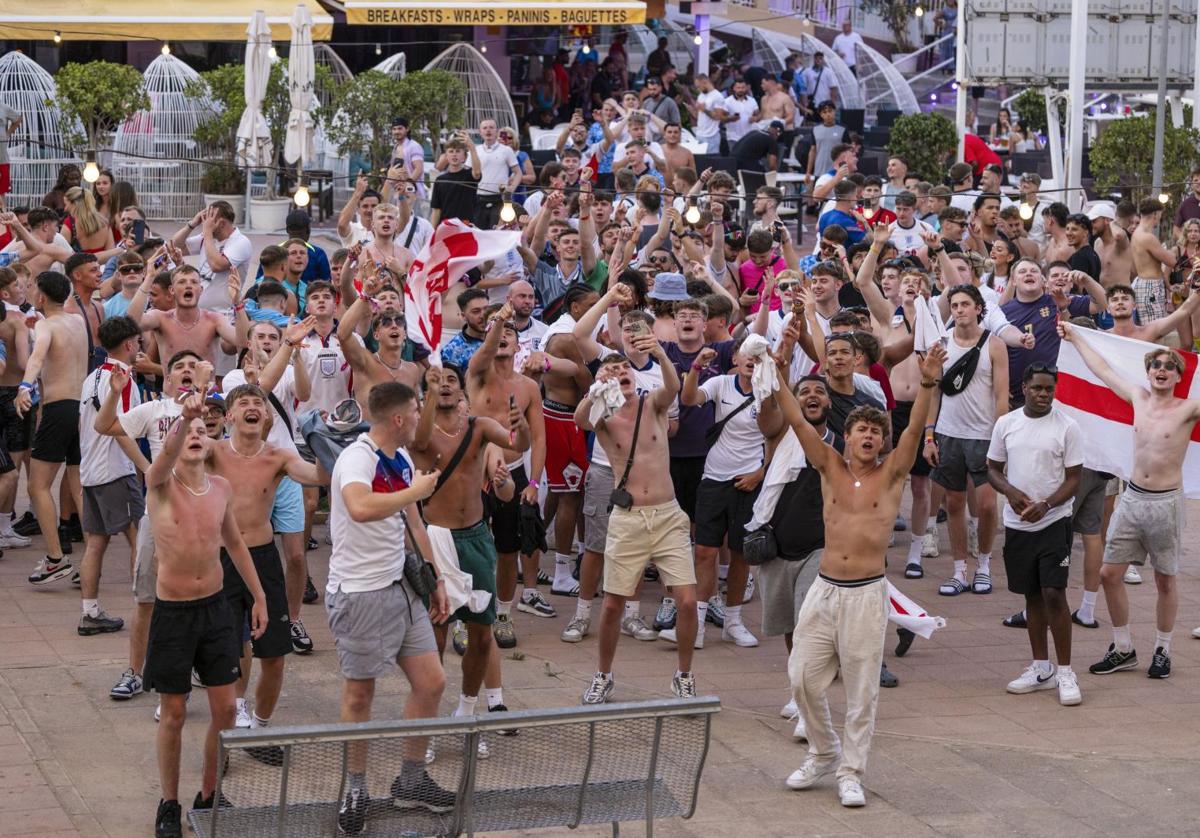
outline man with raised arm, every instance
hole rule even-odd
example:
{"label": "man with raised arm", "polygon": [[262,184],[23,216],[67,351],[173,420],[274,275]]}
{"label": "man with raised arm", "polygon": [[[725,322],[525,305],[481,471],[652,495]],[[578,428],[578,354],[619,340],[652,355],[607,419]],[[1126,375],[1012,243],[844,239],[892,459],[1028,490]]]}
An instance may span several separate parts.
{"label": "man with raised arm", "polygon": [[[371,333],[379,348],[372,354],[354,332],[362,318],[368,315],[372,307],[371,297],[379,293],[382,284],[377,274],[369,270],[363,284],[364,295],[357,298],[338,323],[336,334],[342,351],[354,375],[354,397],[365,410],[369,410],[369,393],[376,386],[390,381],[402,383],[414,390],[419,386],[421,366],[401,359],[407,330],[404,312],[393,308],[383,309],[371,319]],[[365,412],[366,419],[371,420],[370,414]]]}
{"label": "man with raised arm", "polygon": [[153,335],[157,341],[161,358],[168,358],[185,349],[195,352],[211,363],[216,363],[214,356],[215,339],[219,338],[232,349],[236,350],[251,325],[242,306],[237,305],[240,294],[240,277],[235,266],[229,267],[226,285],[231,306],[236,307],[236,322],[231,323],[227,316],[218,312],[201,308],[200,301],[204,289],[201,276],[195,267],[186,264],[176,267],[171,273],[171,294],[174,300],[174,307],[165,313],[145,306],[155,278],[149,270],[130,303],[128,314],[145,332]]}
{"label": "man with raised arm", "polygon": [[1158,595],[1156,609],[1157,635],[1148,677],[1161,680],[1171,676],[1170,643],[1178,607],[1177,576],[1182,545],[1185,507],[1182,485],[1182,466],[1196,421],[1200,420],[1200,401],[1179,398],[1173,394],[1186,368],[1181,354],[1165,347],[1149,351],[1144,358],[1148,387],[1136,386],[1120,375],[1083,339],[1076,339],[1074,325],[1060,322],[1057,329],[1062,338],[1072,343],[1088,367],[1111,391],[1133,407],[1133,462],[1127,486],[1109,526],[1100,578],[1115,636],[1104,658],[1089,668],[1092,674],[1107,674],[1137,667],[1138,663],[1131,636],[1128,599],[1122,579],[1129,564],[1144,565],[1148,557],[1155,574]]}
{"label": "man with raised arm", "polygon": [[[913,405],[909,424],[893,451],[881,460],[889,425],[886,412],[863,405],[851,411],[845,422],[845,457],[824,441],[805,417],[795,397],[787,387],[780,387],[774,398],[799,439],[808,462],[821,473],[826,541],[817,579],[813,583],[798,614],[788,672],[809,740],[809,758],[786,781],[791,789],[808,789],[824,776],[837,771],[841,803],[849,807],[866,805],[862,785],[873,729],[889,606],[884,571],[888,543],[907,477],[916,453],[931,401],[931,393],[941,379],[945,350],[936,343],[922,360],[920,390]],[[847,696],[844,758],[831,722],[825,694],[840,669]]]}
{"label": "man with raised arm", "polygon": [[249,612],[252,638],[259,638],[266,629],[267,615],[265,595],[237,524],[232,503],[234,491],[224,478],[206,474],[205,464],[209,443],[202,418],[204,393],[194,391],[184,400],[181,419],[175,421],[164,446],[146,473],[148,511],[157,539],[157,566],[156,599],[151,623],[145,671],[145,686],[161,694],[162,712],[156,741],[162,794],[156,818],[156,838],[179,838],[182,834],[178,794],[181,740],[193,668],[206,688],[212,718],[205,742],[202,784],[194,808],[212,808],[216,784],[217,734],[233,726],[235,709],[234,685],[239,675],[239,644],[242,622],[236,623],[222,589],[224,573],[219,555],[224,547],[254,602]]}

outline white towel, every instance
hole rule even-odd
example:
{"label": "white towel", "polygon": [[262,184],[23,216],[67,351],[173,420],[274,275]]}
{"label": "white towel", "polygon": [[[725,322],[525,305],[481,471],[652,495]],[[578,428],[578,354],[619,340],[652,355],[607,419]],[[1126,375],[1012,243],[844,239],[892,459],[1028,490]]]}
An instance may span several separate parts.
{"label": "white towel", "polygon": [[751,357],[757,357],[760,361],[755,367],[751,379],[752,392],[755,399],[755,407],[760,406],[764,400],[772,395],[779,387],[778,375],[773,358],[769,355],[770,343],[762,336],[751,333],[744,340],[740,349],[741,354]]}
{"label": "white towel", "polygon": [[594,427],[602,420],[609,418],[622,408],[626,400],[620,389],[620,383],[615,379],[610,379],[603,381],[595,381],[589,390],[588,396],[592,399],[589,414],[589,422]]}
{"label": "white towel", "polygon": [[887,586],[889,598],[889,620],[899,626],[905,628],[927,640],[935,630],[943,627],[947,624],[945,618],[928,615],[923,608],[897,589],[888,579]]}
{"label": "white towel", "polygon": [[926,352],[935,343],[940,342],[942,338],[948,337],[948,333],[944,325],[934,309],[935,305],[918,293],[914,301],[915,314],[913,328],[914,352]]}
{"label": "white towel", "polygon": [[433,551],[433,561],[441,578],[445,580],[445,588],[451,613],[465,605],[472,613],[481,613],[486,611],[492,596],[491,592],[472,589],[473,580],[472,575],[461,570],[452,533],[448,528],[427,524],[426,528]]}
{"label": "white towel", "polygon": [[747,531],[756,530],[769,523],[774,514],[777,503],[785,486],[796,479],[806,464],[806,456],[793,430],[788,428],[776,449],[766,473],[761,489],[753,507],[753,516],[746,526]]}

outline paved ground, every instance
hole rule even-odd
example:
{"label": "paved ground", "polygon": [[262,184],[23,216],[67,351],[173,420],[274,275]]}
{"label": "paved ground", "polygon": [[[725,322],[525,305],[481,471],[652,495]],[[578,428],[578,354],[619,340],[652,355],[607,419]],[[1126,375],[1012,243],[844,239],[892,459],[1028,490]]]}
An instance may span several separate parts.
{"label": "paved ground", "polygon": [[[905,659],[887,661],[903,683],[882,694],[867,786],[870,805],[856,812],[840,808],[832,785],[801,793],[788,792],[781,783],[803,758],[778,710],[786,698],[786,658],[779,638],[745,651],[720,642],[712,633],[696,664],[701,691],[719,695],[723,703],[695,819],[661,824],[659,835],[717,836],[749,831],[756,836],[812,835],[967,836],[1068,834],[1073,836],[1195,834],[1200,805],[1195,753],[1200,741],[1200,702],[1195,698],[1200,647],[1188,634],[1200,615],[1195,562],[1185,562],[1172,679],[1155,683],[1144,677],[1152,637],[1153,585],[1131,588],[1135,640],[1144,657],[1142,671],[1080,678],[1085,702],[1076,708],[1060,708],[1053,693],[1010,697],[1003,686],[1029,659],[1025,634],[999,626],[1001,618],[1019,606],[996,564],[997,591],[989,596],[938,597],[934,591],[949,560],[931,560],[931,576],[917,582],[902,581],[897,570],[909,537],[902,533],[893,552],[892,570],[903,588],[950,623],[929,642],[919,640]],[[39,545],[6,552],[0,568],[0,835],[147,836],[158,796],[151,695],[118,705],[106,695],[126,662],[128,632],[84,639],[75,635],[79,595],[65,582],[34,590],[25,581]],[[556,639],[566,617],[548,620],[516,614],[522,660],[505,660],[506,700],[513,709],[573,704],[594,668],[595,640],[569,646]],[[339,685],[331,642],[320,605],[305,606],[306,621],[318,647],[315,655],[291,659],[276,724],[335,721]],[[619,699],[666,696],[674,657],[667,644],[622,640],[616,670]],[[115,546],[107,560],[101,600],[111,612],[129,617],[127,550]],[[184,750],[182,789],[189,798],[198,786],[199,738],[208,717],[203,700],[192,703]],[[1103,605],[1100,631],[1077,630],[1077,670],[1099,658],[1110,639]],[[377,709],[399,708],[403,682],[396,678],[383,682]],[[323,581],[328,547],[309,555],[314,578]],[[457,659],[451,655],[447,697],[457,696]],[[757,601],[747,607],[749,625],[759,625]],[[1077,567],[1072,598],[1079,598]],[[555,598],[564,613],[571,602]]]}

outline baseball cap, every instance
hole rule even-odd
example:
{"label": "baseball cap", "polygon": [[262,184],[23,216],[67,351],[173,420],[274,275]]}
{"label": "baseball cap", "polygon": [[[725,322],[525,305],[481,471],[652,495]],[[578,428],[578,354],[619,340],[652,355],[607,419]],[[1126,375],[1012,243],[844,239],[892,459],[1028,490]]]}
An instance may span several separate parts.
{"label": "baseball cap", "polygon": [[662,82],[660,76],[649,76],[646,80],[646,85],[655,84],[653,85],[662,86]]}
{"label": "baseball cap", "polygon": [[409,128],[409,119],[403,116],[397,116],[392,119],[391,126],[394,127],[402,127]]}
{"label": "baseball cap", "polygon": [[1104,218],[1110,220],[1115,220],[1115,207],[1110,201],[1097,201],[1086,210],[1086,214],[1089,220],[1095,220],[1099,218]]}

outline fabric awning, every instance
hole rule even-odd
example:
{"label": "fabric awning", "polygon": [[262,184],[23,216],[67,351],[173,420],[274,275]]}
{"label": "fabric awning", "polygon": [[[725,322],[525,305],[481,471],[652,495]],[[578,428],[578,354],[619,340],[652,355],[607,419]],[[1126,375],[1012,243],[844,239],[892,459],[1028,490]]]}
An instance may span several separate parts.
{"label": "fabric awning", "polygon": [[392,25],[493,26],[524,25],[560,25],[592,26],[643,23],[646,18],[646,4],[640,0],[345,0],[347,23],[352,24],[388,26]]}
{"label": "fabric awning", "polygon": [[[244,41],[251,14],[260,9],[266,13],[272,40],[287,42],[291,38],[290,19],[297,4],[296,0],[113,0],[38,0],[38,2],[0,4],[0,40],[52,40],[57,32],[65,40]],[[312,40],[329,41],[334,21],[315,0],[307,3],[313,18]]]}

